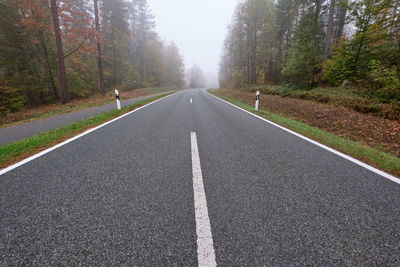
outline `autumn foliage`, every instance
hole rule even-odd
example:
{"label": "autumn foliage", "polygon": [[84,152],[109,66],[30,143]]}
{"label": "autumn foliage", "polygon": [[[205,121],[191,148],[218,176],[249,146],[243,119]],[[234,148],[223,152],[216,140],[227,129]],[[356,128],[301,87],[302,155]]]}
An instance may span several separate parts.
{"label": "autumn foliage", "polygon": [[[98,1],[99,28],[96,30],[93,0],[56,0],[67,80],[68,92],[71,98],[87,97],[99,92],[99,51],[103,51],[101,58],[104,70],[103,84],[106,90],[117,88],[128,90],[141,87],[166,85],[183,86],[184,72],[183,61],[175,44],[164,44],[153,30],[154,26],[153,17],[148,8],[146,0],[118,0]],[[25,107],[36,106],[59,101],[60,95],[59,61],[57,55],[55,32],[49,0],[0,0],[0,80],[1,98],[13,99],[10,103],[0,99],[0,113],[5,113]],[[173,67],[174,73],[167,72],[168,67]]]}

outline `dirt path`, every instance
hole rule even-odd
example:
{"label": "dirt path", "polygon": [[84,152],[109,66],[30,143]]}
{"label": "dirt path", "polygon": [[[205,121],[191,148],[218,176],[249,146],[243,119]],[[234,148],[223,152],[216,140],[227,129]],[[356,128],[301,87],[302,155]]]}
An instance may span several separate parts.
{"label": "dirt path", "polygon": [[[363,143],[375,148],[388,152],[400,157],[400,122],[381,118],[372,115],[364,114],[342,107],[338,107],[327,104],[318,103],[308,100],[298,99],[262,94],[260,98],[260,109],[268,110],[305,123],[325,131]],[[255,95],[251,92],[246,92],[238,90],[222,89],[217,91],[224,95],[252,105],[254,104]]]}

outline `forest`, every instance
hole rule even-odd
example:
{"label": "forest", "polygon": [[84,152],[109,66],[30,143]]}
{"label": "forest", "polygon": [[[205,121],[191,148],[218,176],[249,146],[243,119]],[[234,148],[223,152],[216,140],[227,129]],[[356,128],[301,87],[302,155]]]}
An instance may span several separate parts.
{"label": "forest", "polygon": [[220,66],[220,82],[222,87],[244,88],[250,86],[272,84],[284,84],[298,88],[307,89],[319,86],[338,86],[358,88],[362,92],[387,102],[400,100],[400,1],[394,0],[243,0],[237,6],[225,40]]}
{"label": "forest", "polygon": [[5,114],[28,107],[32,107],[60,101],[64,104],[75,98],[87,97],[94,94],[104,94],[114,89],[130,90],[143,87],[160,86],[182,87],[184,83],[185,67],[178,48],[173,42],[162,41],[154,29],[155,25],[153,16],[146,0],[0,0],[0,114]]}

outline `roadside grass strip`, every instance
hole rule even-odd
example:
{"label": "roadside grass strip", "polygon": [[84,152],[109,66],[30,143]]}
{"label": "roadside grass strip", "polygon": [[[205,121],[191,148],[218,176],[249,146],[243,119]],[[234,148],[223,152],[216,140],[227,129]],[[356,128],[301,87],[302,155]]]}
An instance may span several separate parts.
{"label": "roadside grass strip", "polygon": [[278,124],[300,134],[324,144],[334,149],[372,165],[384,171],[395,175],[400,176],[400,158],[388,153],[381,151],[358,142],[353,141],[316,128],[301,122],[264,110],[255,111],[254,107],[232,98],[227,97],[214,91],[208,91],[212,94],[241,108]]}
{"label": "roadside grass strip", "polygon": [[134,103],[124,107],[119,111],[115,109],[110,111],[99,114],[90,118],[86,119],[55,129],[46,132],[20,141],[1,146],[0,147],[0,169],[2,169],[53,146],[88,130],[127,113],[152,102],[170,95],[174,93],[169,93]]}

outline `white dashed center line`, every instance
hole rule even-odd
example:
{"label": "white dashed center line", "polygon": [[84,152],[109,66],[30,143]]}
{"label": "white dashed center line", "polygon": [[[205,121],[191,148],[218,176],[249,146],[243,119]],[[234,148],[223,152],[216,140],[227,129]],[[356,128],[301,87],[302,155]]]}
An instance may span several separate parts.
{"label": "white dashed center line", "polygon": [[193,186],[194,190],[195,220],[196,219],[197,246],[198,262],[198,266],[217,266],[216,261],[212,235],[206,199],[199,156],[197,140],[197,136],[195,132],[191,132],[191,141],[192,163]]}

